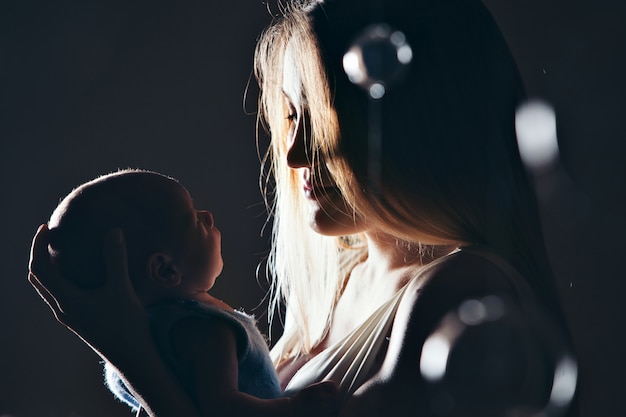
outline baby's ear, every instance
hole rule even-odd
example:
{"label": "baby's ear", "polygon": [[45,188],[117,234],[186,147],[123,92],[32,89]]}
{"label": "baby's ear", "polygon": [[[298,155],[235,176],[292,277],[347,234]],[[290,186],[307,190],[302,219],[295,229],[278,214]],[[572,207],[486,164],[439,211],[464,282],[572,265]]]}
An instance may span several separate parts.
{"label": "baby's ear", "polygon": [[179,285],[182,279],[182,274],[171,255],[161,252],[150,254],[146,267],[148,276],[154,284],[167,288],[171,288]]}

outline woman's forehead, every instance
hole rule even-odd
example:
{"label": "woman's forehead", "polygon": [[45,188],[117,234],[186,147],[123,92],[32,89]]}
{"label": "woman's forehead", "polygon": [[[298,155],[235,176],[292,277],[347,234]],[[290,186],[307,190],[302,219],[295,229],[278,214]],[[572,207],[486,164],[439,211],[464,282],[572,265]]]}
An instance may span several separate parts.
{"label": "woman's forehead", "polygon": [[284,94],[296,105],[301,101],[301,77],[297,63],[297,57],[293,39],[287,43],[284,55],[283,66],[282,89]]}

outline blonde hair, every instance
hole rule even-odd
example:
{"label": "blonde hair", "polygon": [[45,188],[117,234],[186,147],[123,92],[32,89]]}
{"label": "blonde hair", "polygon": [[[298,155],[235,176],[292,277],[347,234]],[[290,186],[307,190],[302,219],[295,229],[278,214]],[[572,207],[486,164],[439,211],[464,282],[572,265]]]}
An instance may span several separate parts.
{"label": "blonde hair", "polygon": [[[284,13],[289,15],[291,19],[283,19],[265,31],[257,45],[256,56],[256,74],[262,93],[260,101],[259,123],[266,122],[272,136],[271,146],[263,161],[274,178],[273,201],[268,203],[273,216],[272,247],[268,261],[268,271],[272,278],[272,287],[270,295],[270,321],[281,302],[285,302],[288,307],[285,314],[283,335],[272,351],[273,361],[277,363],[284,358],[310,352],[326,335],[338,292],[352,265],[344,260],[345,245],[340,245],[337,238],[323,236],[313,231],[307,223],[303,201],[298,197],[299,189],[295,172],[283,162],[286,154],[286,115],[283,104],[282,79],[284,55],[289,42],[299,54],[311,58],[297,61],[303,82],[303,94],[307,99],[311,117],[310,123],[311,137],[315,137],[317,147],[311,157],[315,158],[327,135],[337,132],[336,115],[332,109],[329,86],[308,17],[304,8],[289,7]],[[354,253],[349,258],[361,256]]]}
{"label": "blonde hair", "polygon": [[[335,2],[322,8],[320,1],[294,1],[282,6],[281,15],[262,35],[256,48],[255,73],[261,89],[259,119],[271,133],[271,146],[264,160],[275,180],[273,201],[269,203],[274,216],[273,244],[267,268],[273,280],[271,309],[286,301],[285,332],[272,351],[274,362],[309,352],[325,337],[344,281],[354,264],[367,256],[367,249],[360,235],[336,238],[317,235],[306,223],[295,172],[286,165],[286,114],[282,89],[284,57],[288,44],[296,53],[310,122],[309,145],[312,167],[318,157],[332,166],[331,172],[354,217],[366,218],[369,225],[397,238],[398,242],[418,246],[426,253],[433,245],[463,242],[486,245],[497,251],[528,277],[532,287],[541,292],[549,275],[534,197],[516,148],[513,111],[523,95],[519,74],[495,23],[479,2],[459,1],[461,12],[451,8],[437,9],[437,2],[430,2],[424,11],[418,1],[387,7],[385,18],[406,31],[418,54],[403,86],[384,97],[380,189],[373,192],[363,156],[363,138],[367,137],[367,98],[342,75],[341,58],[351,37],[370,20],[354,1]],[[548,288],[546,300],[552,300],[553,291]],[[464,28],[473,31],[472,36],[463,34]],[[467,48],[463,41],[479,43]],[[483,77],[477,81],[467,77]]]}

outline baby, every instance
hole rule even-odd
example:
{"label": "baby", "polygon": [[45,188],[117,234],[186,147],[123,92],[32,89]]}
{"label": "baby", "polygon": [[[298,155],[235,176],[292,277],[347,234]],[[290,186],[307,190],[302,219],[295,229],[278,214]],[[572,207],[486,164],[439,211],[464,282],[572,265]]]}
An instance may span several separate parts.
{"label": "baby", "polygon": [[[264,337],[260,333],[253,318],[236,310],[208,293],[223,268],[219,234],[210,211],[196,210],[188,191],[174,179],[154,172],[139,170],[123,170],[100,177],[81,185],[64,198],[51,215],[48,225],[50,232],[49,253],[62,275],[81,288],[94,288],[103,284],[106,278],[101,246],[105,233],[114,228],[122,228],[127,244],[129,274],[138,299],[146,307],[155,342],[161,354],[197,404],[211,404],[211,411],[228,410],[237,414],[259,416],[316,416],[330,414],[334,408],[334,386],[328,382],[314,385],[291,397],[283,397]],[[105,363],[105,377],[107,385],[116,396],[140,414],[142,405],[130,392],[112,368]]]}

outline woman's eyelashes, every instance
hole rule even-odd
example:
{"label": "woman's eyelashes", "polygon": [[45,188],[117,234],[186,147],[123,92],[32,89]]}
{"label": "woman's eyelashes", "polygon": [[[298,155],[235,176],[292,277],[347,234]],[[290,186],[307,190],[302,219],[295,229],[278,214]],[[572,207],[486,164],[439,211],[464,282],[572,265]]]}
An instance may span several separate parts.
{"label": "woman's eyelashes", "polygon": [[298,116],[298,112],[297,110],[294,106],[289,103],[287,105],[287,115],[286,119],[290,121],[296,120]]}
{"label": "woman's eyelashes", "polygon": [[284,107],[285,111],[287,114],[286,119],[290,121],[297,119],[298,115],[298,113],[297,109],[293,104],[291,99],[290,99],[286,96],[284,96]]}

